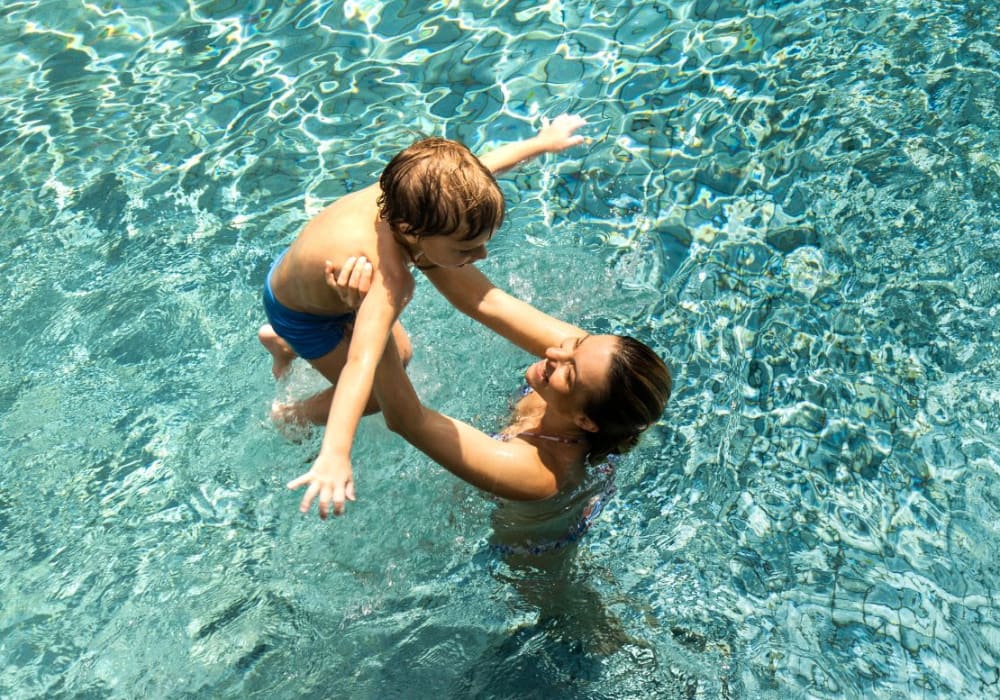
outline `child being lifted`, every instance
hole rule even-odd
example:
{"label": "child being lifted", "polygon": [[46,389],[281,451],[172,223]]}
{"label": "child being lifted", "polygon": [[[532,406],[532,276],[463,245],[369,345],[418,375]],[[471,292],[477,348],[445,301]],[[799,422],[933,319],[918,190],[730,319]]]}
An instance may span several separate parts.
{"label": "child being lifted", "polygon": [[[290,247],[277,258],[268,274],[263,299],[269,323],[261,327],[258,337],[273,357],[272,373],[279,378],[297,355],[307,360],[334,386],[301,402],[279,408],[276,419],[326,424],[320,452],[309,471],[287,484],[293,490],[307,485],[299,510],[307,513],[318,496],[320,518],[343,513],[345,500],[356,500],[350,451],[361,415],[379,409],[372,396],[374,375],[391,332],[405,361],[411,353],[408,337],[397,319],[415,289],[411,266],[421,270],[456,308],[493,330],[508,330],[525,304],[494,287],[477,269],[464,267],[487,256],[486,245],[504,219],[505,203],[494,176],[540,154],[560,152],[584,141],[573,133],[586,122],[579,116],[563,115],[544,123],[535,137],[502,146],[478,158],[459,142],[434,137],[416,142],[393,158],[375,184],[338,199],[309,221]],[[353,274],[371,275],[370,290],[355,314],[326,282],[327,269],[338,269],[356,258]],[[461,269],[459,284],[449,284],[449,277]]]}

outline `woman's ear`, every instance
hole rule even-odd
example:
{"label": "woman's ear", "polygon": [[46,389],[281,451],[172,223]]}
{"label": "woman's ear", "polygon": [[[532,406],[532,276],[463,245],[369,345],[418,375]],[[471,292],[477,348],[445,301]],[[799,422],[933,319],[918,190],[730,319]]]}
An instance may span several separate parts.
{"label": "woman's ear", "polygon": [[594,433],[598,432],[601,428],[583,413],[577,415],[574,422],[578,427],[587,432]]}

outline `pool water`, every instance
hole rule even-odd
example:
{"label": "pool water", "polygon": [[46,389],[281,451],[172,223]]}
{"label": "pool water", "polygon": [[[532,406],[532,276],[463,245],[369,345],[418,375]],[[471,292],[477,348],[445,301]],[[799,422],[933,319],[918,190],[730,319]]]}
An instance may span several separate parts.
{"label": "pool water", "polygon": [[[984,1],[620,2],[329,2],[6,2],[0,10],[0,310],[0,697],[700,698],[993,697],[1000,695],[1000,407],[1000,5]],[[421,134],[448,135],[479,151],[535,132],[543,115],[584,114],[588,145],[536,161],[503,178],[511,215],[481,267],[500,287],[592,331],[636,334],[670,358],[677,389],[663,420],[618,467],[617,492],[570,561],[555,567],[514,566],[488,550],[494,505],[368,418],[353,452],[359,499],[335,522],[302,516],[284,483],[308,468],[321,435],[290,441],[267,422],[270,401],[322,386],[305,367],[276,387],[254,332],[264,319],[258,295],[270,262],[323,204],[374,179],[390,156]],[[491,430],[499,426],[528,358],[453,311],[423,279],[403,318],[417,348],[410,375],[427,404]]]}

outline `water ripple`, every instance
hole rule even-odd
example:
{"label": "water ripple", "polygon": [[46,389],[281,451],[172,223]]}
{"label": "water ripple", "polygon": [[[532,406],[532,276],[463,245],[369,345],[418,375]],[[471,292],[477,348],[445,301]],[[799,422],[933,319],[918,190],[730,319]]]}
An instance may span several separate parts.
{"label": "water ripple", "polygon": [[[358,696],[404,694],[418,681],[442,696],[552,691],[598,697],[885,697],[994,694],[1000,645],[996,571],[1000,413],[997,303],[1000,280],[1000,51],[996,3],[706,2],[482,2],[88,3],[41,1],[5,3],[0,14],[0,166],[7,197],[0,201],[4,319],[0,381],[0,540],[4,695],[153,694],[280,695],[325,692],[334,682]],[[255,340],[259,287],[272,256],[319,206],[374,179],[388,157],[420,134],[449,135],[479,151],[534,132],[540,116],[575,110],[589,119],[587,148],[528,166],[503,179],[512,215],[484,268],[503,287],[592,329],[635,333],[669,355],[678,388],[667,415],[622,470],[619,495],[585,543],[579,599],[610,614],[583,621],[600,630],[601,654],[576,647],[567,628],[547,625],[501,570],[481,561],[490,507],[368,423],[358,443],[363,504],[329,528],[299,519],[281,485],[318,449],[315,436],[294,447],[262,427],[272,392]],[[455,320],[444,302],[424,293],[406,314],[421,354],[412,374],[431,405],[486,424],[502,413],[522,357],[469,333],[455,355]]]}

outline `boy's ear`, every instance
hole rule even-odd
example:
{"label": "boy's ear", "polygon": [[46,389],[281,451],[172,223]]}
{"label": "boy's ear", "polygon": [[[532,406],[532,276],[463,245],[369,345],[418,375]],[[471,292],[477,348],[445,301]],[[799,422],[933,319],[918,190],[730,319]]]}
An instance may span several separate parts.
{"label": "boy's ear", "polygon": [[575,422],[578,427],[587,432],[595,433],[599,431],[599,426],[583,413],[577,415]]}
{"label": "boy's ear", "polygon": [[412,229],[408,224],[399,224],[397,227],[397,234],[409,243],[413,244],[419,240],[420,236],[411,233]]}

